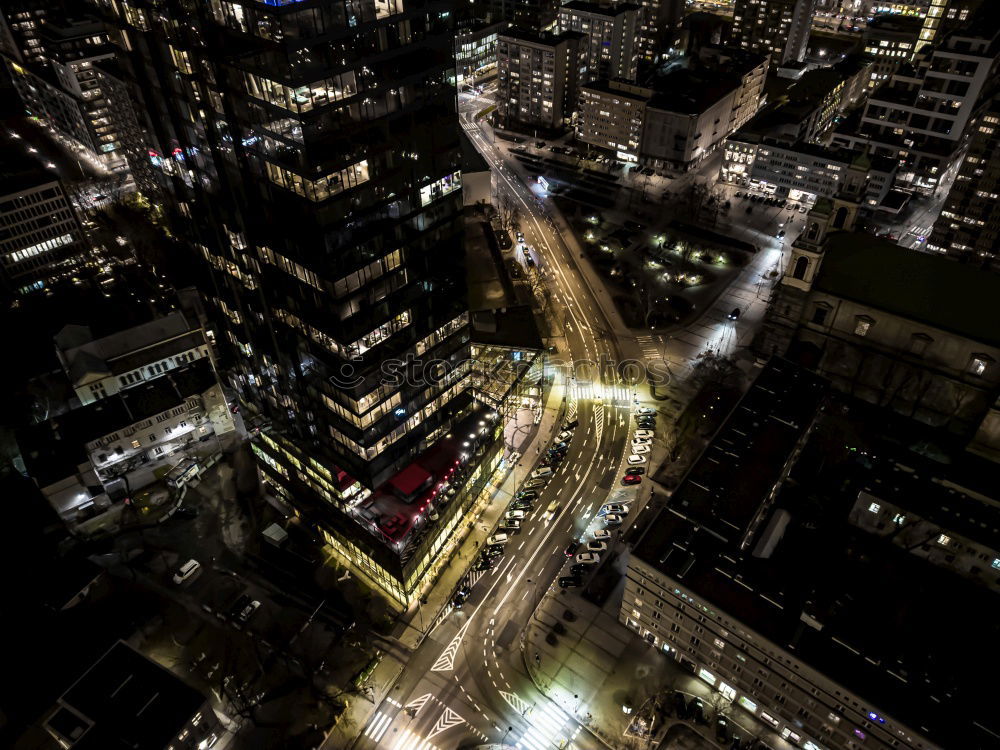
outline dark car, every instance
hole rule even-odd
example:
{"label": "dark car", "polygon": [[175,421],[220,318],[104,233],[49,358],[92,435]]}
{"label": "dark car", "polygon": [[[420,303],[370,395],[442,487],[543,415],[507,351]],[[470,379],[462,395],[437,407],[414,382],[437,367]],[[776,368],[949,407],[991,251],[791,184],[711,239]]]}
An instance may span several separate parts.
{"label": "dark car", "polygon": [[729,742],[730,737],[729,722],[727,718],[723,716],[717,718],[715,725],[715,735],[718,742],[723,743]]}
{"label": "dark car", "polygon": [[487,545],[482,551],[481,555],[484,557],[501,557],[504,553],[504,546],[501,544],[495,544],[493,545]]}
{"label": "dark car", "polygon": [[649,417],[645,417],[638,420],[637,424],[640,429],[655,429],[656,425],[655,418]]}
{"label": "dark car", "polygon": [[678,690],[672,693],[671,702],[674,711],[678,719],[686,719],[688,716],[688,707],[687,700],[684,694]]}
{"label": "dark car", "polygon": [[452,604],[456,609],[460,609],[471,593],[471,588],[466,584],[459,588],[452,600]]}
{"label": "dark car", "polygon": [[492,569],[496,558],[488,557],[480,557],[475,566],[474,565],[474,570],[479,571],[484,571]]}
{"label": "dark car", "polygon": [[579,424],[579,420],[572,420],[563,425],[563,431],[569,431],[575,429]]}
{"label": "dark car", "polygon": [[693,718],[696,723],[703,724],[709,723],[705,715],[703,700],[697,697],[691,699],[689,706],[689,715]]}
{"label": "dark car", "polygon": [[533,505],[530,501],[522,500],[514,500],[508,507],[509,510],[519,510],[527,512],[531,512],[533,509]]}
{"label": "dark car", "polygon": [[178,518],[187,519],[194,519],[199,515],[199,511],[197,507],[187,506],[180,506],[176,509],[175,514]]}
{"label": "dark car", "polygon": [[588,572],[592,570],[593,566],[586,564],[582,563],[578,563],[571,566],[570,571],[571,575],[578,576]]}
{"label": "dark car", "polygon": [[229,614],[230,618],[236,620],[247,606],[253,601],[251,596],[247,594],[243,594],[236,600],[230,609]]}
{"label": "dark car", "polygon": [[642,477],[634,474],[628,474],[621,480],[623,485],[632,485],[641,483]]}
{"label": "dark car", "polygon": [[727,316],[728,319],[734,321],[739,319],[741,311],[738,307],[732,310]]}
{"label": "dark car", "polygon": [[640,476],[645,474],[645,467],[640,466],[628,467],[628,474]]}
{"label": "dark car", "polygon": [[538,498],[538,492],[533,490],[521,490],[514,495],[515,500],[519,500],[530,501]]}
{"label": "dark car", "polygon": [[567,558],[571,558],[574,556],[581,545],[580,541],[576,540],[569,543],[565,548],[564,553]]}
{"label": "dark car", "polygon": [[580,576],[572,575],[574,576],[560,577],[558,581],[560,587],[562,588],[579,587],[582,583]]}

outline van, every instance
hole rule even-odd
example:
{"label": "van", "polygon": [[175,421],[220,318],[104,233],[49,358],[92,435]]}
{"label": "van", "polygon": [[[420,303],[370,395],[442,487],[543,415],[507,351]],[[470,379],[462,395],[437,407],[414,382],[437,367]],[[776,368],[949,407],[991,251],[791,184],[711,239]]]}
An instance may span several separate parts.
{"label": "van", "polygon": [[532,472],[531,477],[533,479],[547,479],[551,477],[553,473],[553,469],[550,467],[542,467]]}
{"label": "van", "polygon": [[179,585],[193,577],[201,568],[200,563],[194,559],[190,559],[176,570],[173,576],[173,582]]}

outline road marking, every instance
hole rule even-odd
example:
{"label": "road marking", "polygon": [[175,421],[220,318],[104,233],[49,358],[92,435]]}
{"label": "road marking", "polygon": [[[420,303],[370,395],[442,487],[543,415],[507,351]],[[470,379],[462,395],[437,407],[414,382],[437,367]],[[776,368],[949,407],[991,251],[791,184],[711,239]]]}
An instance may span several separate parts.
{"label": "road marking", "polygon": [[465,633],[471,622],[469,619],[461,628],[433,665],[430,671],[452,671],[454,667],[455,656],[457,652]]}
{"label": "road marking", "polygon": [[407,704],[405,708],[413,711],[413,716],[414,718],[433,695],[430,693],[425,693]]}
{"label": "road marking", "polygon": [[365,731],[365,735],[371,737],[377,743],[384,734],[387,729],[392,717],[377,710],[374,718]]}

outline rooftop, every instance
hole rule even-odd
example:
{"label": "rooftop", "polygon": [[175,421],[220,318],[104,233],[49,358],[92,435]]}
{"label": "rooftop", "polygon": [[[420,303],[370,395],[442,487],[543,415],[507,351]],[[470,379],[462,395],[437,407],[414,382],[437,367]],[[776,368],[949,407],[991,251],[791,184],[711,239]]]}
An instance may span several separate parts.
{"label": "rooftop", "polygon": [[567,41],[573,40],[580,41],[588,36],[579,32],[568,31],[557,34],[549,32],[541,32],[515,27],[499,33],[498,38],[529,44],[553,48]]}
{"label": "rooftop", "polygon": [[695,71],[677,66],[665,74],[657,76],[649,85],[656,91],[649,102],[649,106],[660,110],[685,114],[700,114],[740,86],[741,80],[738,75],[704,70]]}
{"label": "rooftop", "polygon": [[613,5],[604,5],[597,3],[584,0],[571,0],[571,2],[566,3],[561,6],[560,11],[564,10],[574,11],[610,17],[621,15],[627,12],[637,12],[641,8],[637,5],[625,3]]}
{"label": "rooftop", "polygon": [[202,695],[165,669],[137,652],[123,641],[119,641],[59,698],[57,710],[46,721],[47,727],[75,749],[91,748],[103,750],[120,747],[152,750],[167,747],[206,701]]}
{"label": "rooftop", "polygon": [[914,251],[864,233],[839,232],[828,235],[825,253],[814,285],[816,289],[989,345],[1000,346],[1000,328],[996,324],[995,300],[1000,298],[1000,276],[940,256]]}
{"label": "rooftop", "polygon": [[[945,496],[958,516],[968,511],[943,484],[952,472],[964,477],[968,467],[963,464],[949,471],[910,452],[907,463],[921,468],[904,481],[892,469],[897,458],[882,458],[884,443],[866,451],[859,450],[857,431],[883,429],[866,404],[858,415],[847,404],[821,413],[775,502],[740,549],[737,530],[720,536],[718,518],[737,520],[727,493],[701,494],[699,504],[682,510],[673,501],[649,525],[635,546],[635,554],[685,585],[700,600],[711,617],[715,606],[864,699],[854,710],[889,714],[945,747],[993,747],[1000,728],[987,684],[993,673],[981,671],[984,644],[994,643],[1000,633],[997,620],[980,614],[997,608],[996,594],[850,524],[848,517],[859,490],[889,478],[899,485],[901,507],[933,504]],[[750,476],[754,489],[740,491],[744,518],[753,507],[764,508],[775,484]],[[727,475],[745,476],[748,470],[739,451],[719,468]],[[754,472],[773,475],[789,456],[777,450]],[[772,439],[764,419],[746,440]],[[697,463],[717,460],[717,438]],[[720,437],[739,425],[739,409],[721,430]],[[852,705],[849,695],[826,700]],[[976,521],[993,522],[979,507]]]}

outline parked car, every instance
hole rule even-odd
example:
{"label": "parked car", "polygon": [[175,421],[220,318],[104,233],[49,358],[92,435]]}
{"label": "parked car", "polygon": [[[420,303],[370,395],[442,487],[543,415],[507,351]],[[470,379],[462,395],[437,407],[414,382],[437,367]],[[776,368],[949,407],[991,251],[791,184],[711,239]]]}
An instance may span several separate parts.
{"label": "parked car", "polygon": [[514,495],[514,499],[524,500],[528,501],[536,499],[539,497],[539,492],[532,490],[521,490]]}
{"label": "parked car", "polygon": [[488,545],[502,545],[506,543],[509,539],[508,534],[501,532],[499,532],[494,534],[487,538],[486,543]]}
{"label": "parked car", "polygon": [[679,691],[674,691],[671,697],[671,704],[678,719],[687,719],[689,715],[688,712],[688,702],[685,695]]}
{"label": "parked car", "polygon": [[656,425],[655,418],[651,417],[641,417],[637,422],[638,427],[641,429],[655,429]]}
{"label": "parked car", "polygon": [[509,520],[517,520],[519,521],[524,519],[526,515],[524,510],[517,509],[507,510],[504,517]]}
{"label": "parked car", "polygon": [[492,569],[497,558],[489,557],[480,557],[474,567],[474,570],[479,571],[484,571]]}
{"label": "parked car", "polygon": [[634,466],[627,469],[628,474],[636,476],[641,476],[645,474],[645,467],[641,466]]}
{"label": "parked car", "polygon": [[571,575],[578,576],[582,576],[594,571],[591,565],[582,563],[579,563],[571,565],[570,570]]}
{"label": "parked car", "polygon": [[728,319],[734,321],[739,319],[741,313],[740,309],[736,306],[727,316]]}
{"label": "parked car", "polygon": [[604,552],[608,549],[608,545],[602,541],[595,540],[587,543],[587,551],[597,553]]}
{"label": "parked car", "polygon": [[572,575],[570,576],[560,577],[558,581],[560,588],[580,587],[582,580],[579,575]]}
{"label": "parked car", "polygon": [[688,708],[688,712],[690,717],[700,724],[707,724],[707,719],[705,714],[703,701],[697,697],[693,697],[689,703]]}
{"label": "parked car", "polygon": [[564,550],[564,553],[567,558],[572,558],[580,547],[582,542],[578,540],[574,540],[569,543]]}
{"label": "parked car", "polygon": [[179,567],[175,572],[173,576],[173,582],[179,585],[189,580],[197,574],[201,569],[200,563],[194,559],[190,559]]}
{"label": "parked car", "polygon": [[635,414],[640,416],[647,415],[654,415],[658,412],[656,410],[650,407],[640,407],[635,410]]}
{"label": "parked car", "polygon": [[246,625],[260,607],[261,606],[261,602],[257,600],[252,600],[245,605],[238,613],[236,617],[237,621],[242,625]]}
{"label": "parked car", "polygon": [[643,438],[637,437],[633,438],[631,442],[633,446],[650,445],[652,441],[650,438]]}
{"label": "parked car", "polygon": [[641,483],[642,477],[633,473],[630,473],[623,477],[621,481],[622,485],[633,485]]}
{"label": "parked car", "polygon": [[558,434],[556,438],[556,442],[567,442],[572,436],[572,432],[568,430],[564,430]]}
{"label": "parked car", "polygon": [[646,462],[646,456],[637,454],[630,454],[627,459],[627,463],[630,465],[637,465],[642,464]]}
{"label": "parked car", "polygon": [[719,716],[716,720],[715,725],[715,736],[718,742],[725,743],[729,741],[730,735],[729,722],[727,718],[723,716]]}
{"label": "parked car", "polygon": [[516,510],[528,512],[532,511],[534,507],[530,501],[526,500],[513,500],[509,506],[509,510]]}
{"label": "parked car", "polygon": [[647,429],[637,429],[634,434],[634,438],[643,439],[643,438],[651,440],[655,434],[653,430]]}
{"label": "parked car", "polygon": [[533,479],[535,480],[530,480],[523,485],[524,490],[542,489],[546,485],[546,481],[541,479]]}
{"label": "parked car", "polygon": [[507,519],[502,521],[499,527],[499,530],[509,534],[516,534],[520,533],[520,521],[511,519]]}
{"label": "parked car", "polygon": [[252,600],[251,596],[244,593],[238,597],[234,603],[230,606],[228,615],[230,619],[237,620],[241,612],[249,605]]}
{"label": "parked car", "polygon": [[484,548],[481,555],[485,557],[499,557],[503,555],[504,551],[504,546],[500,544],[495,544],[493,545],[489,545]]}
{"label": "parked car", "polygon": [[453,607],[460,610],[471,593],[471,588],[467,585],[462,585],[453,597],[452,603]]}
{"label": "parked car", "polygon": [[549,447],[549,452],[565,452],[568,448],[568,443],[565,441],[556,441],[550,449]]}
{"label": "parked car", "polygon": [[579,564],[593,565],[600,562],[600,555],[592,552],[577,554],[576,561]]}
{"label": "parked car", "polygon": [[650,446],[647,444],[641,444],[639,445],[633,445],[632,450],[634,454],[639,455],[646,454],[650,452]]}
{"label": "parked car", "polygon": [[598,516],[609,515],[607,514],[628,515],[628,508],[626,505],[617,503],[609,503],[602,505],[598,512]]}
{"label": "parked car", "polygon": [[553,472],[552,468],[546,467],[542,467],[532,472],[531,477],[533,479],[541,479],[548,480],[552,476]]}
{"label": "parked car", "polygon": [[617,514],[609,514],[601,517],[605,527],[609,528],[621,526],[623,522],[623,517]]}
{"label": "parked car", "polygon": [[195,519],[199,514],[199,509],[195,506],[179,506],[174,513],[175,516],[182,519]]}
{"label": "parked car", "polygon": [[605,529],[595,529],[592,533],[594,539],[599,541],[603,540],[607,540],[611,538],[611,534]]}

